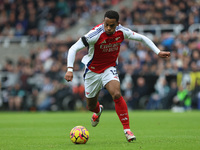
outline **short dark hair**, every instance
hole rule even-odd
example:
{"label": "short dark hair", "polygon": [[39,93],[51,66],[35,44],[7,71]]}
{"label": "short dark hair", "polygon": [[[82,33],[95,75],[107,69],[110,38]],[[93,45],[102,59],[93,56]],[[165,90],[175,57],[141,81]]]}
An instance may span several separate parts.
{"label": "short dark hair", "polygon": [[110,10],[106,12],[104,16],[104,20],[107,16],[107,18],[112,19],[116,19],[117,23],[119,20],[119,16],[118,12],[117,12],[113,10]]}

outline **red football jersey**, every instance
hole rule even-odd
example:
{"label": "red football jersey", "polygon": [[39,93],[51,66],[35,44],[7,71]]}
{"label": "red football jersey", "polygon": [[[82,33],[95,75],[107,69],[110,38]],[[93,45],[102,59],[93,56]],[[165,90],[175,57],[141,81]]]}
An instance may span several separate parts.
{"label": "red football jersey", "polygon": [[120,25],[116,27],[116,30],[114,34],[110,35],[108,35],[105,33],[104,26],[103,24],[100,24],[95,27],[89,32],[83,37],[85,37],[88,44],[88,55],[84,56],[82,60],[83,63],[92,71],[96,73],[101,73],[108,68],[112,66],[116,66],[120,49],[120,45],[123,41],[125,38],[129,38],[132,33],[133,36],[134,32],[129,29],[124,27]]}

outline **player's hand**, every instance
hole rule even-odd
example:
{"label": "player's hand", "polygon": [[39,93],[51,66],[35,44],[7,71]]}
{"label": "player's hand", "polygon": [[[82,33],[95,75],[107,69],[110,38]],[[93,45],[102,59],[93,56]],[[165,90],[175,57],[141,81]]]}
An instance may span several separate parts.
{"label": "player's hand", "polygon": [[162,58],[166,58],[170,57],[170,52],[160,51],[158,54],[158,56]]}
{"label": "player's hand", "polygon": [[70,81],[72,81],[73,77],[73,72],[69,71],[67,71],[64,78],[65,78],[65,80],[69,82]]}

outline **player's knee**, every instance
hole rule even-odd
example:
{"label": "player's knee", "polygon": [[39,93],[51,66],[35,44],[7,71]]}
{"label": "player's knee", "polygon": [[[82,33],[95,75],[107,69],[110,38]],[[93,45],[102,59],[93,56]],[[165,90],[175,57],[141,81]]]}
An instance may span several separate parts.
{"label": "player's knee", "polygon": [[113,100],[119,99],[121,97],[121,93],[119,92],[115,92],[112,96]]}

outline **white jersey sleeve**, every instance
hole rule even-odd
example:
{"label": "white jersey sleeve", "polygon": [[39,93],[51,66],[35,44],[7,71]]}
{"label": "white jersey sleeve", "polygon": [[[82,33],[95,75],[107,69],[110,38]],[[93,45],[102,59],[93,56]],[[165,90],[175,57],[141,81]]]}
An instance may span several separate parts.
{"label": "white jersey sleeve", "polygon": [[98,25],[91,30],[76,42],[69,50],[67,62],[67,66],[69,67],[73,67],[74,62],[75,60],[75,56],[77,52],[86,47],[88,47],[89,48],[88,53],[88,55],[84,56],[82,60],[83,63],[86,64],[87,64],[88,60],[91,60],[93,56],[94,52],[94,45],[99,38],[101,32],[102,33],[104,29],[103,26],[103,24],[100,24]]}
{"label": "white jersey sleeve", "polygon": [[67,62],[67,67],[73,67],[75,59],[76,53],[85,47],[86,47],[83,42],[81,38],[76,42],[76,43],[71,46],[68,53]]}
{"label": "white jersey sleeve", "polygon": [[132,31],[132,30],[129,29],[122,26],[121,27],[122,29],[120,30],[122,30],[124,34],[124,38],[127,39],[139,41],[146,45],[147,46],[157,54],[161,51],[157,48],[157,47],[150,39],[145,36]]}
{"label": "white jersey sleeve", "polygon": [[104,25],[102,24],[100,24],[96,26],[86,34],[84,36],[86,39],[89,45],[94,45],[97,41],[98,40],[100,35],[101,35],[100,32],[101,34],[104,30]]}

